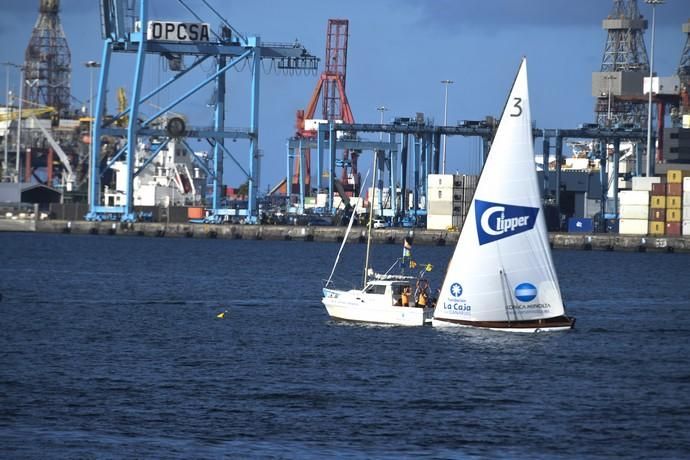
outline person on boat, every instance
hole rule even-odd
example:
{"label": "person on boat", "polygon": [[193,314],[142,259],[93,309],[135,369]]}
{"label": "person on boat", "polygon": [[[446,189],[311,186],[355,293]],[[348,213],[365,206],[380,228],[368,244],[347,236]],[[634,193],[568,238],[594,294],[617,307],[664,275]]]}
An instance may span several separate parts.
{"label": "person on boat", "polygon": [[429,298],[429,292],[428,294],[429,288],[428,281],[424,279],[422,280],[418,280],[417,283],[415,297],[416,295],[416,305],[419,307],[424,308],[427,306]]}
{"label": "person on boat", "polygon": [[410,286],[406,286],[403,290],[401,296],[401,301],[402,306],[409,306],[409,300],[411,292]]}

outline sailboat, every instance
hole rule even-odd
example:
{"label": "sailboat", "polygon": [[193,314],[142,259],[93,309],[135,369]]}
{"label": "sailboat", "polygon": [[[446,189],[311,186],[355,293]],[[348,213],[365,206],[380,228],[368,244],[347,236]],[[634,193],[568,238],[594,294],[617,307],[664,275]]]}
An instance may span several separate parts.
{"label": "sailboat", "polygon": [[[336,320],[406,326],[420,326],[431,323],[434,308],[432,307],[428,283],[423,277],[425,270],[421,271],[419,277],[390,273],[402,259],[397,259],[384,274],[377,274],[369,266],[373,212],[372,207],[368,224],[366,257],[364,266],[363,287],[346,290],[334,288],[332,281],[338,261],[351,229],[354,216],[353,212],[345,235],[329,278],[324,285],[322,301],[330,317]],[[409,240],[405,240],[402,262],[409,256]],[[374,172],[372,184],[376,184],[376,166]],[[376,165],[376,151],[373,165]]]}
{"label": "sailboat", "polygon": [[494,330],[530,332],[567,330],[574,326],[575,320],[566,314],[549,244],[535,166],[526,63],[523,58],[482,172],[456,247],[447,269],[434,313],[432,326],[459,326],[485,328]]}

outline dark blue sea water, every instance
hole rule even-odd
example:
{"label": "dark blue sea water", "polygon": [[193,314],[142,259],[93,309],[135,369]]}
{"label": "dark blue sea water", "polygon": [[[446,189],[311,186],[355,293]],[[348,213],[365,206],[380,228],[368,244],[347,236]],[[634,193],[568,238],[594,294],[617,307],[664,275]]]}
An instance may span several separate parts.
{"label": "dark blue sea water", "polygon": [[[474,330],[361,326],[330,322],[320,302],[321,281],[329,273],[338,245],[324,243],[183,239],[0,233],[0,458],[350,458],[689,458],[690,446],[690,254],[668,254],[555,251],[554,255],[569,313],[577,317],[576,330],[565,333],[516,334]],[[415,259],[435,264],[431,279],[439,281],[451,247],[414,247]],[[348,245],[338,275],[358,281],[365,245]],[[400,254],[401,246],[374,246],[375,266],[381,271]],[[215,317],[227,309],[225,320]]]}

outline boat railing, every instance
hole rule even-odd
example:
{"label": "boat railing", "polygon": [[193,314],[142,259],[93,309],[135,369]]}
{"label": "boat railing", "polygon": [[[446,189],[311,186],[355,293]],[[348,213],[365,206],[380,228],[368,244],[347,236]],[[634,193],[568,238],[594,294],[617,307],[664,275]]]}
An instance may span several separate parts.
{"label": "boat railing", "polygon": [[385,273],[384,274],[374,273],[373,277],[377,280],[392,281],[407,281],[417,279],[413,276],[405,275],[397,275]]}

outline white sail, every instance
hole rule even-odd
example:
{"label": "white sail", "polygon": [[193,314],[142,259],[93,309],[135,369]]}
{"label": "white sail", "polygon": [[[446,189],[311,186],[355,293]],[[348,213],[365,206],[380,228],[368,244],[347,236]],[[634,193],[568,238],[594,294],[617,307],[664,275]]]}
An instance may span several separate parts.
{"label": "white sail", "polygon": [[457,245],[447,271],[434,314],[434,325],[453,323],[470,326],[474,323],[484,327],[509,328],[514,324],[564,316],[564,309],[559,286],[552,259],[540,196],[534,157],[526,65],[523,59],[498,127]]}

